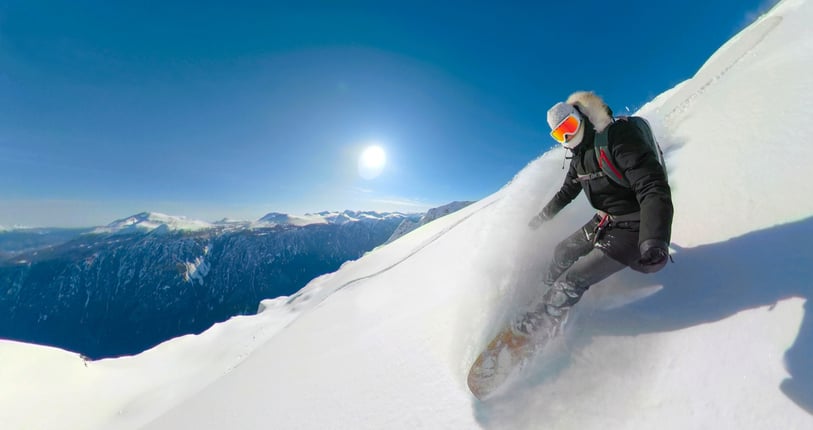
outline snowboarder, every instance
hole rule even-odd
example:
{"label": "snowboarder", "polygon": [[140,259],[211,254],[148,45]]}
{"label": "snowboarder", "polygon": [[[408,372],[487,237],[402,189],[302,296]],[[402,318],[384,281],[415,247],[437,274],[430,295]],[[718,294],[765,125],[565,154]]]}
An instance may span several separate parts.
{"label": "snowboarder", "polygon": [[576,304],[590,286],[627,267],[646,273],[656,272],[666,265],[673,213],[670,190],[657,145],[648,127],[642,128],[643,119],[614,120],[610,109],[601,98],[590,92],[578,92],[550,108],[547,117],[553,138],[572,152],[570,167],[560,190],[529,224],[534,229],[551,219],[584,190],[589,201],[598,212],[580,229],[558,244],[542,281],[548,288],[539,302],[501,329],[472,364],[467,381],[469,388],[476,397],[483,399],[503,385],[512,372],[560,331],[571,307]]}
{"label": "snowboarder", "polygon": [[[525,333],[538,329],[540,324],[560,324],[570,308],[577,303],[590,286],[627,267],[646,273],[653,273],[663,268],[667,263],[673,213],[671,194],[664,167],[643,134],[628,121],[614,119],[610,109],[599,96],[591,92],[575,92],[564,103],[559,102],[548,111],[547,118],[553,139],[572,152],[569,169],[562,187],[540,213],[531,219],[529,226],[534,229],[551,219],[583,191],[597,213],[585,225],[558,244],[543,280],[548,289],[537,309],[518,319],[516,329]],[[623,186],[611,180],[602,170],[610,166],[629,186]],[[606,136],[608,147],[597,156],[596,139],[599,135]]]}

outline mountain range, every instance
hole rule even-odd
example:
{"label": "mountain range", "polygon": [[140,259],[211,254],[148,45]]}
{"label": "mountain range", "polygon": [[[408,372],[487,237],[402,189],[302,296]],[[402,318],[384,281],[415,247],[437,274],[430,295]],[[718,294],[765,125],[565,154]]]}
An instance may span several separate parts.
{"label": "mountain range", "polygon": [[0,233],[0,289],[0,337],[61,347],[94,359],[138,353],[165,340],[182,335],[201,332],[213,324],[237,315],[254,314],[261,300],[294,293],[315,277],[337,270],[345,261],[354,259],[388,241],[397,228],[401,234],[418,226],[423,214],[382,213],[367,211],[342,211],[296,216],[272,212],[254,222],[224,220],[212,223],[151,212],[146,212],[123,218],[102,227],[83,229],[11,229]]}

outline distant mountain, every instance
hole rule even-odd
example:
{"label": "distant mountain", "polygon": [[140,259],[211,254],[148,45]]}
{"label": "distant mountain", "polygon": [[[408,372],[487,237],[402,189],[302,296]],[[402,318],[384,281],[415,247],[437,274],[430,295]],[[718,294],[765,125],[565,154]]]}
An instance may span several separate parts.
{"label": "distant mountain", "polygon": [[272,212],[262,217],[258,222],[262,223],[278,225],[292,225],[301,226],[313,224],[326,223],[326,221],[321,217],[316,216],[310,217],[300,217],[282,213],[278,213]]}
{"label": "distant mountain", "polygon": [[167,339],[190,333],[199,333],[215,323],[240,314],[254,314],[260,300],[294,293],[315,277],[337,270],[346,261],[356,259],[386,241],[402,221],[412,214],[343,211],[300,216],[272,213],[255,222],[226,221],[211,223],[155,213],[146,212],[117,220],[107,226],[82,230],[46,230],[41,237],[31,232],[0,232],[0,275],[0,337],[56,346],[95,358],[137,353]]}
{"label": "distant mountain", "polygon": [[258,220],[258,224],[286,225],[301,226],[316,224],[345,224],[345,223],[365,220],[370,221],[381,221],[389,219],[397,219],[401,220],[415,215],[399,213],[383,213],[371,211],[354,211],[346,210],[341,212],[321,212],[314,214],[307,214],[298,216],[274,212],[267,214]]}
{"label": "distant mountain", "polygon": [[186,217],[173,216],[152,212],[143,212],[132,216],[117,220],[104,227],[99,227],[94,230],[94,233],[119,233],[142,232],[148,232],[158,228],[173,231],[193,231],[214,228],[213,224],[203,221],[186,219]]}
{"label": "distant mountain", "polygon": [[406,217],[396,229],[387,241],[387,243],[391,242],[407,234],[412,231],[437,219],[462,209],[475,202],[471,201],[456,201],[446,205],[431,209],[425,214],[419,218],[413,217]]}
{"label": "distant mountain", "polygon": [[0,259],[8,258],[21,253],[57,245],[64,243],[92,230],[88,228],[7,228],[0,231]]}

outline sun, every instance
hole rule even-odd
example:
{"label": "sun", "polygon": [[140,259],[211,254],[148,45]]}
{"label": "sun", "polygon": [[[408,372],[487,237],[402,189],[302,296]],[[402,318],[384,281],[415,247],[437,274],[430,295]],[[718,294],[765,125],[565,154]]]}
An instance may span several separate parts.
{"label": "sun", "polygon": [[377,145],[373,145],[368,147],[362,152],[360,160],[360,164],[365,167],[372,168],[382,168],[386,163],[386,155],[385,151],[381,147]]}
{"label": "sun", "polygon": [[365,148],[361,153],[358,162],[358,170],[361,177],[365,179],[373,179],[379,176],[383,171],[387,161],[386,151],[380,145],[372,145]]}

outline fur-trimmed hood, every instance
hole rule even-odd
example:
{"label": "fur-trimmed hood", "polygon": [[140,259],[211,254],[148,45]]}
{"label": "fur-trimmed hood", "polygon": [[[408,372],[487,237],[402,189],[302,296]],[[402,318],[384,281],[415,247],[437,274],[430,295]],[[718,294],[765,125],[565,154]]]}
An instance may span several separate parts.
{"label": "fur-trimmed hood", "polygon": [[577,107],[581,113],[585,115],[593,125],[596,132],[601,132],[613,122],[610,109],[606,104],[601,97],[592,92],[586,91],[580,91],[572,94],[568,97],[566,103]]}

